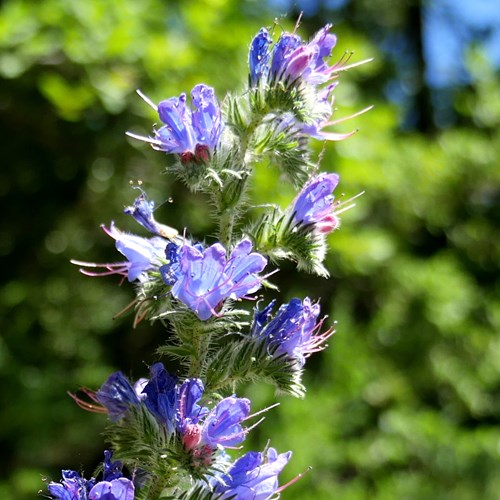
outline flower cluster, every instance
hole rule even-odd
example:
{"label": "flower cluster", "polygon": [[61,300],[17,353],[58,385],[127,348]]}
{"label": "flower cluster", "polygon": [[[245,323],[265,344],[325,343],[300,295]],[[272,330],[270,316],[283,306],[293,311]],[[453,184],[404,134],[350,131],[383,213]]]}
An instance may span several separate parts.
{"label": "flower cluster", "polygon": [[[279,487],[278,476],[291,458],[291,452],[279,453],[272,447],[235,458],[231,455],[261,419],[248,426],[245,422],[261,413],[250,414],[251,401],[234,393],[241,382],[258,381],[273,384],[277,391],[300,397],[306,395],[301,376],[308,356],[325,348],[334,330],[323,326],[327,317],[320,317],[320,304],[309,298],[294,298],[275,310],[276,300],[254,310],[252,319],[250,308],[239,304],[243,299],[265,300],[260,294],[273,285],[267,280],[277,269],[262,274],[265,268],[287,258],[300,269],[327,277],[324,265],[328,235],[340,226],[339,215],[354,204],[336,200],[333,193],[340,181],[337,173],[318,173],[310,160],[309,139],[336,140],[350,135],[323,131],[331,122],[333,92],[340,72],[348,68],[345,59],[331,66],[328,61],[337,41],[327,24],[307,43],[295,33],[283,32],[275,44],[268,29],[262,28],[251,42],[249,57],[249,90],[238,97],[228,95],[222,109],[213,88],[200,83],[192,89],[190,107],[185,93],[163,100],[157,106],[139,91],[139,95],[156,110],[163,125],[149,137],[127,134],[150,144],[155,149],[175,156],[167,171],[176,175],[192,192],[203,191],[211,200],[212,218],[218,225],[215,241],[203,241],[155,220],[155,205],[141,188],[134,202],[123,210],[150,234],[146,237],[121,231],[113,223],[103,228],[125,260],[103,264],[75,261],[88,276],[117,275],[135,284],[136,319],[162,320],[169,328],[169,338],[155,352],[176,361],[180,373],[172,374],[161,361],[151,364],[149,376],[133,383],[120,371],[113,373],[97,391],[81,389],[86,398],[71,395],[81,408],[109,415],[107,437],[114,452],[139,481],[134,482],[122,476],[121,462],[111,462],[111,452],[105,452],[103,481],[87,480],[74,471],[63,471],[63,482],[48,484],[49,493],[57,500],[132,500],[137,493],[139,498],[230,499],[266,500],[280,494],[287,485]],[[299,191],[285,210],[271,203],[259,207],[261,214],[256,219],[249,200],[249,183],[257,163],[266,156]]]}
{"label": "flower cluster", "polygon": [[297,124],[302,133],[307,136],[322,140],[341,140],[353,135],[355,131],[344,133],[326,131],[325,128],[339,123],[369,110],[369,107],[347,118],[332,121],[333,92],[338,83],[339,73],[349,68],[363,64],[370,60],[347,65],[349,58],[342,58],[335,64],[329,66],[328,61],[337,42],[336,36],[330,32],[332,25],[327,24],[315,34],[311,41],[305,43],[297,33],[283,32],[275,44],[267,28],[261,28],[251,43],[249,54],[249,88],[267,87],[268,96],[272,99],[275,91],[284,91],[293,95],[297,94],[298,100],[295,104],[295,111],[305,108],[305,112],[300,114],[301,122]]}
{"label": "flower cluster", "polygon": [[[112,373],[97,392],[85,390],[85,394],[92,400],[91,404],[73,395],[79,405],[88,410],[101,413],[107,413],[112,422],[132,420],[139,414],[138,410],[142,409],[154,419],[168,438],[172,448],[182,448],[174,453],[186,452],[193,467],[208,467],[212,465],[217,455],[221,455],[225,447],[235,447],[243,442],[249,430],[259,423],[245,429],[241,423],[256,415],[250,415],[250,403],[248,399],[229,396],[220,400],[211,409],[200,403],[204,394],[204,384],[199,378],[188,378],[180,385],[176,376],[169,374],[162,363],[157,363],[151,366],[149,379],[140,379],[133,384],[120,372]],[[105,471],[112,467],[106,454]],[[105,479],[109,480],[109,474],[105,474]],[[113,467],[118,468],[119,463]]]}

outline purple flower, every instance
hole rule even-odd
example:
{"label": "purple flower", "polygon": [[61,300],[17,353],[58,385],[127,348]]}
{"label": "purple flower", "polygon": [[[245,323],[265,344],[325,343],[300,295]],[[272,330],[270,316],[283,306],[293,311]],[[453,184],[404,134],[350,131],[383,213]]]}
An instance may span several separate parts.
{"label": "purple flower", "polygon": [[329,33],[332,26],[328,24],[317,33],[310,42],[306,43],[295,33],[284,32],[271,50],[270,46],[272,41],[267,30],[263,27],[251,42],[249,57],[250,77],[250,85],[255,86],[263,77],[267,77],[268,83],[273,85],[281,81],[293,84],[299,80],[314,86],[324,83],[335,77],[335,72],[339,70],[339,66],[329,66],[324,59],[329,58],[336,44],[336,35]]}
{"label": "purple flower", "polygon": [[235,446],[241,443],[245,438],[246,434],[240,423],[248,417],[250,410],[250,401],[245,398],[227,397],[220,401],[212,411],[208,414],[203,423],[201,431],[201,443],[209,446],[215,448],[219,445],[226,446]]}
{"label": "purple flower", "polygon": [[155,363],[150,368],[150,377],[149,381],[144,387],[143,391],[147,396],[143,402],[146,406],[157,419],[160,423],[164,425],[169,435],[175,430],[175,413],[177,401],[177,377],[169,374],[164,367],[162,363]]}
{"label": "purple flower", "polygon": [[220,446],[235,446],[244,440],[247,432],[240,424],[248,417],[250,410],[250,401],[244,398],[228,397],[223,399],[210,411],[205,407],[198,404],[202,397],[204,388],[201,379],[187,379],[182,385],[178,391],[176,418],[177,422],[177,428],[181,434],[183,443],[187,450],[191,450],[197,454],[197,458],[210,457],[213,451]]}
{"label": "purple flower", "polygon": [[272,59],[269,78],[271,82],[276,82],[281,80],[287,68],[287,63],[291,55],[295,49],[301,46],[302,42],[301,38],[297,35],[285,32],[281,36],[273,48]]}
{"label": "purple flower", "polygon": [[111,481],[103,481],[96,484],[89,493],[88,500],[134,500],[134,491],[135,489],[133,483],[129,479],[123,478],[115,479]]}
{"label": "purple flower", "polygon": [[186,94],[182,93],[179,97],[173,97],[163,101],[158,104],[158,112],[160,120],[166,125],[155,131],[155,138],[158,143],[157,149],[170,153],[176,153],[180,154],[188,151],[193,152],[196,145],[196,135],[192,125],[192,118],[190,110],[186,107]]}
{"label": "purple flower", "polygon": [[79,269],[82,273],[88,276],[105,276],[115,274],[126,276],[130,282],[137,280],[142,282],[148,280],[147,271],[157,270],[165,259],[165,249],[168,241],[160,237],[144,238],[123,232],[116,228],[112,221],[109,229],[103,225],[101,226],[105,233],[110,236],[116,241],[115,246],[119,252],[127,258],[127,261],[104,264],[85,262],[75,260],[71,260],[72,263],[87,268],[103,268],[106,270],[102,272],[87,271],[87,269]]}
{"label": "purple flower", "polygon": [[[330,57],[333,49],[336,43],[336,36],[327,32],[331,29],[331,25],[327,25],[321,29],[309,43],[301,44],[299,39],[291,44],[288,41],[286,51],[282,54],[280,54],[276,62],[273,55],[273,61],[274,75],[279,79],[283,78],[290,81],[300,78],[310,84],[315,86],[325,82],[331,79],[331,73],[336,69],[335,66],[328,66],[324,59]],[[288,35],[290,36],[297,37],[296,35]],[[283,38],[287,34],[282,34]],[[281,43],[279,40],[277,46]]]}
{"label": "purple flower", "polygon": [[47,489],[54,499],[61,500],[87,500],[88,496],[88,491],[94,486],[95,480],[93,479],[88,481],[80,476],[78,472],[71,470],[62,470],[62,480],[60,483],[50,482]]}
{"label": "purple flower", "polygon": [[274,302],[261,311],[256,311],[251,331],[252,336],[266,343],[271,354],[275,357],[285,356],[296,361],[301,368],[305,363],[306,358],[313,353],[323,349],[325,341],[334,333],[332,328],[321,334],[320,331],[324,319],[317,322],[320,311],[320,304],[312,303],[308,297],[302,301],[296,297],[287,304],[281,306],[275,316],[271,320],[271,312]]}
{"label": "purple flower", "polygon": [[122,372],[116,372],[111,374],[95,395],[96,400],[105,407],[112,421],[116,421],[124,417],[131,406],[140,406],[140,401],[133,386],[130,383],[128,379],[124,376]]}
{"label": "purple flower", "polygon": [[221,500],[229,498],[234,498],[240,500],[265,500],[271,498],[274,494],[279,493],[278,480],[278,476],[291,458],[292,452],[278,454],[274,448],[269,448],[265,457],[263,453],[257,452],[248,452],[235,462],[228,472],[219,478],[221,482],[215,487],[215,492],[222,495]]}
{"label": "purple flower", "polygon": [[207,320],[213,315],[217,315],[216,310],[226,298],[237,299],[256,291],[260,286],[263,278],[256,274],[263,270],[267,263],[266,259],[260,254],[252,252],[252,244],[250,240],[244,239],[238,243],[227,259],[226,251],[222,245],[217,243],[203,250],[186,242],[178,249],[178,260],[173,271],[169,264],[163,267],[161,272],[165,282],[173,285],[171,290],[174,297],[182,302],[195,312],[200,319]]}
{"label": "purple flower", "polygon": [[135,200],[133,205],[125,208],[124,213],[133,216],[136,221],[152,233],[169,239],[177,237],[178,231],[168,226],[159,223],[155,220],[153,215],[154,207],[154,201],[149,201],[145,193],[143,191]]}
{"label": "purple flower", "polygon": [[323,83],[329,79],[331,72],[338,68],[334,66],[328,66],[325,59],[330,57],[337,41],[336,35],[329,33],[332,26],[331,24],[327,24],[317,32],[313,39],[307,45],[314,54],[303,76],[306,78],[309,83],[315,85]]}
{"label": "purple flower", "polygon": [[214,89],[205,85],[198,85],[193,88],[191,93],[193,109],[192,114],[192,123],[195,134],[196,141],[196,145],[205,146],[213,151],[218,145],[222,129],[221,111],[215,95]]}
{"label": "purple flower", "polygon": [[164,260],[164,254],[166,245],[166,241],[161,237],[144,238],[118,230],[112,223],[109,229],[103,226],[103,230],[116,241],[115,245],[117,250],[129,260],[126,264],[128,280],[131,282],[137,279],[142,281],[146,278],[145,273],[150,270],[156,269],[160,266],[161,260]]}
{"label": "purple flower", "polygon": [[139,92],[140,96],[158,112],[160,119],[165,125],[154,131],[154,138],[138,136],[132,133],[127,134],[132,137],[149,142],[154,149],[170,153],[176,153],[181,155],[181,160],[188,161],[208,161],[211,152],[217,148],[223,126],[219,104],[215,96],[214,89],[203,84],[198,84],[191,91],[191,110],[186,103],[186,94],[182,93],[179,97],[173,97],[162,101],[156,106],[145,96]]}
{"label": "purple flower", "polygon": [[[165,252],[168,263],[160,267],[160,273],[165,284],[170,286],[183,276],[180,259],[181,259],[181,253],[182,247],[173,242],[167,244]],[[193,245],[193,247],[203,253],[204,248],[202,244],[198,243]],[[188,244],[185,241],[184,244]]]}
{"label": "purple flower", "polygon": [[53,482],[49,483],[48,488],[49,492],[54,500],[134,500],[134,485],[132,481],[122,476],[120,461],[111,462],[112,453],[106,450],[104,464],[103,481],[96,482],[94,478],[87,480],[81,477],[78,472],[71,470],[62,470],[62,481],[58,483]]}
{"label": "purple flower", "polygon": [[[84,262],[76,260],[71,260],[71,263],[81,266],[80,272],[88,276],[105,276],[117,274],[127,278],[129,282],[137,280],[144,282],[150,279],[148,272],[158,270],[165,260],[165,251],[168,241],[161,237],[145,238],[124,232],[118,229],[113,221],[108,229],[103,224],[101,227],[107,235],[115,239],[115,246],[118,251],[126,257],[127,261],[100,264],[91,262]],[[145,218],[144,213],[140,215],[137,213],[133,216],[139,219]],[[90,271],[89,269],[101,268],[105,271]],[[160,228],[162,227],[174,231],[176,231],[172,229],[157,223]],[[146,211],[143,206],[136,211]]]}
{"label": "purple flower", "polygon": [[328,233],[339,226],[339,220],[335,213],[335,208],[333,192],[339,181],[339,175],[332,173],[322,173],[310,180],[298,194],[292,205],[292,211],[293,223],[305,225],[313,225],[314,230],[323,233]]}

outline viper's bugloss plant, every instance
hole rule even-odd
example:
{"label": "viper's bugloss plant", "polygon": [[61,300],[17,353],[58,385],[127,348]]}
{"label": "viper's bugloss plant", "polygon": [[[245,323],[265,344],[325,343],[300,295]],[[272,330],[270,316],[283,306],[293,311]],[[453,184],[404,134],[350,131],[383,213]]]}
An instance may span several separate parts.
{"label": "viper's bugloss plant", "polygon": [[[121,500],[171,498],[186,499],[274,499],[287,485],[279,486],[278,476],[291,458],[291,452],[280,453],[267,445],[263,452],[239,453],[238,448],[252,429],[263,421],[254,418],[270,408],[251,413],[251,401],[236,394],[243,382],[260,381],[274,385],[278,392],[302,398],[307,390],[301,381],[307,357],[323,348],[335,330],[320,313],[320,303],[308,297],[296,298],[278,307],[262,298],[280,261],[291,260],[301,270],[323,276],[329,275],[324,265],[328,235],[340,227],[339,214],[354,205],[334,198],[340,176],[330,172],[319,173],[310,155],[309,140],[341,140],[353,134],[324,131],[341,120],[331,120],[334,93],[340,74],[349,67],[344,58],[333,64],[329,63],[337,41],[328,24],[307,43],[296,33],[283,32],[274,38],[275,29],[262,28],[250,43],[248,87],[238,94],[229,94],[220,102],[211,86],[200,84],[192,88],[190,103],[185,92],[155,104],[141,92],[137,93],[157,112],[162,125],[146,137],[128,133],[174,159],[166,171],[179,177],[193,193],[199,190],[210,197],[218,230],[215,240],[201,241],[186,228],[173,228],[155,220],[154,205],[143,189],[126,211],[150,236],[123,233],[113,222],[103,228],[125,260],[104,264],[74,261],[87,276],[118,275],[134,283],[136,316],[134,322],[161,319],[171,329],[170,339],[156,350],[166,361],[152,364],[148,377],[132,382],[121,372],[112,373],[98,390],[83,389],[71,397],[84,409],[108,415],[106,438],[119,461],[111,463],[111,452],[106,450],[102,481],[84,479],[79,472],[64,470],[62,482],[50,482],[47,489],[52,498],[66,500]],[[255,219],[248,189],[257,163],[266,159],[298,192],[288,207],[279,207],[270,200]],[[182,368],[178,373],[169,373],[168,362],[174,358]],[[247,301],[255,301],[253,312]],[[128,476],[122,475],[122,463]]]}

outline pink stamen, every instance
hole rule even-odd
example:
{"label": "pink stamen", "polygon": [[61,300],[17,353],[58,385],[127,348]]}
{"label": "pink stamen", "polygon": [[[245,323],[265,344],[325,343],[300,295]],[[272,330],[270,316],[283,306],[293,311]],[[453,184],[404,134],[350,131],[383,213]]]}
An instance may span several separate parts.
{"label": "pink stamen", "polygon": [[294,478],[274,491],[275,494],[280,493],[290,486],[292,485],[305,476],[305,474],[312,470],[312,467],[308,467],[308,469],[304,472],[299,474]]}
{"label": "pink stamen", "polygon": [[324,126],[329,126],[338,124],[356,117],[361,115],[371,110],[374,106],[375,105],[371,105],[357,112],[346,117],[337,119],[326,123]]}
{"label": "pink stamen", "polygon": [[79,407],[85,410],[101,414],[107,414],[108,410],[100,404],[96,396],[96,392],[86,388],[79,389],[90,399],[94,402],[99,404],[96,405],[92,403],[85,401],[77,396],[77,395],[72,393],[68,391],[68,395],[76,402]]}

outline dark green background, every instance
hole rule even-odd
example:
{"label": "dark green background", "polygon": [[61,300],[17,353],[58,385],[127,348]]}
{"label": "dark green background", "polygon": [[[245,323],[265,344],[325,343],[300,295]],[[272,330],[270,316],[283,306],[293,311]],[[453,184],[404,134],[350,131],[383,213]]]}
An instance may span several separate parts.
{"label": "dark green background", "polygon": [[[262,450],[268,439],[280,451],[293,450],[294,455],[282,478],[285,482],[312,465],[312,471],[285,492],[284,498],[309,499],[446,499],[497,498],[500,487],[500,385],[499,210],[500,82],[477,43],[465,55],[471,82],[436,93],[425,83],[419,1],[353,0],[336,11],[322,6],[304,20],[299,32],[305,39],[329,20],[340,38],[333,59],[339,59],[345,50],[355,50],[353,61],[374,56],[374,62],[343,75],[336,91],[337,118],[375,103],[372,112],[338,126],[338,132],[361,128],[355,137],[326,147],[320,168],[341,174],[339,193],[351,196],[366,190],[354,209],[343,215],[342,228],[330,237],[329,280],[296,274],[292,266],[285,266],[276,277],[285,301],[293,296],[321,298],[324,312],[339,325],[328,350],[308,360],[306,400],[284,398],[252,435],[249,447]],[[25,1],[4,1],[0,11],[1,254],[2,260],[0,363],[1,415],[0,499],[34,499],[44,476],[57,480],[61,468],[83,469],[90,475],[102,454],[104,417],[81,411],[65,393],[81,386],[96,388],[117,368],[138,379],[155,359],[152,352],[167,334],[161,326],[141,323],[134,331],[131,316],[112,317],[133,299],[133,288],[112,278],[92,279],[79,275],[70,258],[102,262],[118,259],[111,242],[98,227],[114,219],[119,227],[144,234],[121,210],[136,196],[128,182],[142,179],[150,197],[158,202],[174,198],[156,211],[157,219],[201,238],[214,232],[204,197],[191,195],[171,177],[163,175],[166,157],[124,136],[126,130],[147,134],[156,117],[133,92],[140,87],[154,102],[189,90],[200,81],[215,87],[219,96],[245,88],[248,44],[257,30],[282,14],[257,1],[65,0]],[[255,202],[288,204],[292,197],[271,167],[261,166],[254,182]],[[239,394],[251,397],[255,411],[275,400],[269,387],[247,387]],[[387,84],[411,78],[411,90],[398,106],[392,99]],[[401,45],[384,51],[384,36],[401,33]],[[292,31],[298,12],[292,7],[279,23]],[[435,112],[445,106],[448,119],[436,126]]]}

